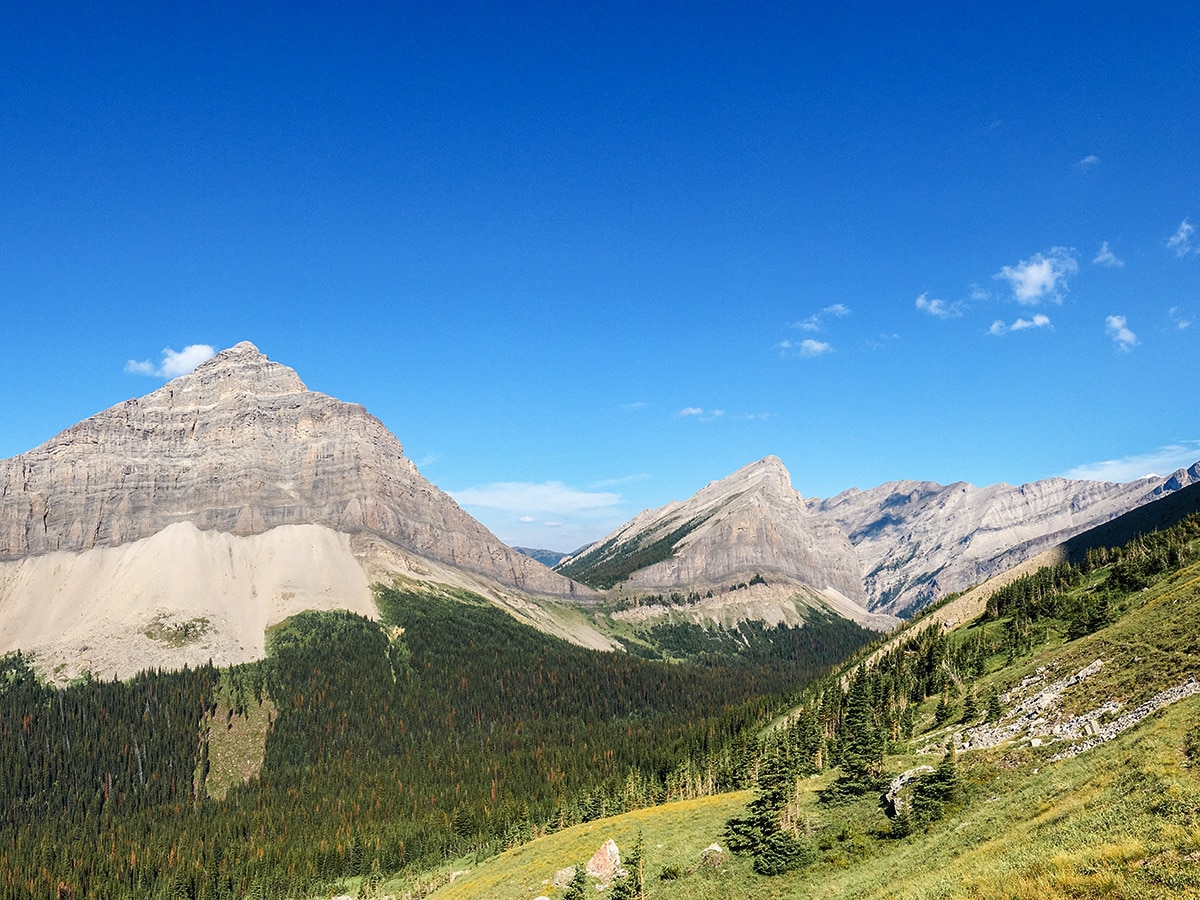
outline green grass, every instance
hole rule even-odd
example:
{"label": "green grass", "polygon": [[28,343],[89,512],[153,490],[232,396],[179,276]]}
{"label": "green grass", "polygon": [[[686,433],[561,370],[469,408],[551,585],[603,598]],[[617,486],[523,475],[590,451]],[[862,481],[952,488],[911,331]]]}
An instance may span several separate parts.
{"label": "green grass", "polygon": [[160,614],[142,629],[142,633],[150,639],[170,647],[178,648],[197,642],[210,630],[211,624],[209,619],[203,616],[177,622],[170,622],[165,614]]}
{"label": "green grass", "polygon": [[646,855],[648,880],[655,882],[664,866],[673,866],[684,872],[699,867],[701,852],[713,842],[723,842],[722,833],[726,819],[741,812],[752,795],[747,791],[678,802],[585,823],[538,839],[481,863],[432,895],[436,900],[472,900],[477,897],[498,900],[523,900],[543,895],[553,898],[561,897],[564,891],[547,883],[558,870],[587,861],[608,838],[614,839],[625,855],[633,846],[638,830],[642,831]]}

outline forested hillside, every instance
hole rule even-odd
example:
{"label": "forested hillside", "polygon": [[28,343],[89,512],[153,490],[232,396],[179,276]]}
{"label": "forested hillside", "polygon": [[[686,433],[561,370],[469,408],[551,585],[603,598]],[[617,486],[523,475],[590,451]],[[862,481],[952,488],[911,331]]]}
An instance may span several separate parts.
{"label": "forested hillside", "polygon": [[[1120,547],[1095,546],[1076,563],[1046,567],[994,591],[982,615],[953,629],[927,628],[920,621],[801,692],[796,707],[763,730],[753,750],[754,792],[740,810],[714,802],[664,806],[566,832],[485,862],[433,896],[519,900],[532,884],[591,852],[604,837],[615,836],[624,855],[642,849],[627,878],[615,877],[609,895],[654,900],[756,900],[907,897],[1060,900],[1104,897],[1169,898],[1200,895],[1200,541],[1200,515],[1139,536]],[[714,862],[704,849],[715,842],[734,855]],[[542,889],[552,899],[572,896],[567,889]]]}
{"label": "forested hillside", "polygon": [[[41,684],[20,655],[6,656],[0,686],[0,804],[7,810],[0,847],[0,891],[4,897],[277,897],[325,893],[345,877],[378,878],[400,870],[425,868],[469,850],[485,855],[548,830],[628,809],[744,785],[755,735],[780,709],[781,700],[868,638],[857,626],[831,621],[825,645],[820,626],[762,631],[763,651],[747,661],[718,651],[700,654],[705,665],[687,665],[586,650],[533,630],[467,592],[379,588],[380,623],[347,613],[302,613],[269,634],[267,660],[220,671],[210,666],[176,673],[146,673],[126,683],[85,680],[60,690]],[[260,773],[214,800],[205,783],[219,744],[239,741],[239,723],[266,704],[271,722]]]}

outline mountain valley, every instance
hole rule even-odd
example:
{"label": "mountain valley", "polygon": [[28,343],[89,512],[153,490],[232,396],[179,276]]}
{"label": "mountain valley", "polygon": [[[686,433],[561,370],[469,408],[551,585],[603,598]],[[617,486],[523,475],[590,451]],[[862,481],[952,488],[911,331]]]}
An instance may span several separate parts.
{"label": "mountain valley", "polygon": [[359,897],[562,898],[579,896],[561,874],[616,834],[627,869],[582,882],[625,898],[1181,896],[1198,891],[1199,832],[1200,466],[1122,484],[1052,478],[1016,487],[901,481],[821,499],[801,496],[782,460],[769,455],[568,555],[508,547],[418,472],[396,437],[361,407],[308,390],[296,373],[242,342],[148,395],[105,410],[0,466],[0,809],[0,897],[262,898]]}

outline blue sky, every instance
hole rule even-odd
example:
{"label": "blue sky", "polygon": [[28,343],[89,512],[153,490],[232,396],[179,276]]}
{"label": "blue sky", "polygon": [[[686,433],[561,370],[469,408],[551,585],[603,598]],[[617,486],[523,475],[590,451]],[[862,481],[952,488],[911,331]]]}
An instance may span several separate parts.
{"label": "blue sky", "polygon": [[1200,341],[1200,11],[1188,4],[840,4],[608,4],[355,4],[0,4],[0,458],[21,453],[91,413],[149,391],[205,354],[245,339],[297,370],[311,388],[363,404],[394,431],[423,472],[510,543],[568,550],[768,453],[780,456],[807,497],[899,479],[1018,483],[1059,474],[1126,479],[1200,460],[1196,391]]}

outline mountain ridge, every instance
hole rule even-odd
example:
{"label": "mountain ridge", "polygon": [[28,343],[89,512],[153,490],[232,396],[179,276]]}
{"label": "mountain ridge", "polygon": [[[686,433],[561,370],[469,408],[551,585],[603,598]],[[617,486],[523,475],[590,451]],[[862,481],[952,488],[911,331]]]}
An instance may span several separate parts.
{"label": "mountain ridge", "polygon": [[[296,372],[243,341],[150,393],[112,406],[68,428],[27,453],[0,461],[0,650],[18,648],[39,654],[45,666],[72,675],[90,669],[131,675],[144,665],[198,665],[210,657],[229,664],[263,656],[263,628],[301,609],[343,608],[374,615],[370,584],[399,576],[464,587],[488,597],[518,617],[588,646],[610,648],[612,644],[576,615],[569,626],[549,609],[556,600],[586,601],[593,593],[505,545],[418,472],[397,438],[364,407],[309,390]],[[148,638],[178,628],[191,637],[180,646]]]}
{"label": "mountain ridge", "polygon": [[[986,580],[1084,531],[1200,480],[1200,462],[1166,477],[1150,476],[1127,483],[1050,478],[1015,486],[1002,483],[979,488],[966,482],[893,481],[865,490],[853,488],[826,499],[800,497],[782,460],[770,455],[700,489],[691,498],[644,511],[602,539],[563,559],[555,569],[606,591],[647,591],[713,585],[736,575],[783,573],[821,594],[829,589],[868,611],[904,617],[947,594]],[[751,497],[736,511],[760,515],[753,524],[734,515],[734,524],[714,537],[710,519],[726,516],[742,497]],[[739,537],[748,531],[761,537],[754,552],[737,553]],[[811,549],[822,540],[826,549],[823,562]]]}

